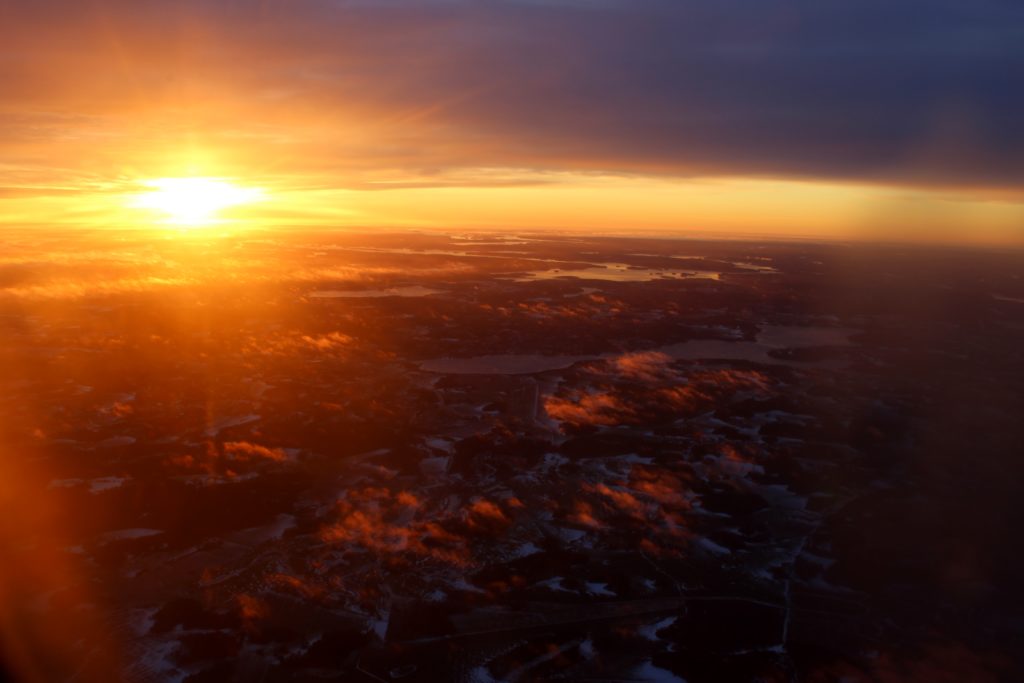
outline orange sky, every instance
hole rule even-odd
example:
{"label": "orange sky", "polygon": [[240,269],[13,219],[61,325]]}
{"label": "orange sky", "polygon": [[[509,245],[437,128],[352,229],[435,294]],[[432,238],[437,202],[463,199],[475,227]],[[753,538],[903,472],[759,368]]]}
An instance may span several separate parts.
{"label": "orange sky", "polygon": [[[687,15],[670,3],[495,2],[249,2],[197,3],[45,0],[4,5],[0,16],[0,226],[149,227],[167,222],[167,216],[137,200],[157,178],[216,177],[258,194],[259,200],[217,211],[218,220],[236,226],[276,226],[553,229],[1024,244],[1024,197],[1018,140],[1004,119],[1015,103],[999,82],[973,92],[930,72],[906,83],[888,80],[895,63],[884,42],[904,35],[846,35],[832,15],[717,16],[714,9]],[[933,55],[957,24],[952,16],[934,27],[936,45],[900,43],[902,54]],[[871,48],[852,58],[813,39],[828,32]],[[988,54],[959,54],[964,69],[984,69]],[[1003,46],[997,17],[992,18],[991,52]],[[823,59],[833,70],[825,75],[813,69]]]}

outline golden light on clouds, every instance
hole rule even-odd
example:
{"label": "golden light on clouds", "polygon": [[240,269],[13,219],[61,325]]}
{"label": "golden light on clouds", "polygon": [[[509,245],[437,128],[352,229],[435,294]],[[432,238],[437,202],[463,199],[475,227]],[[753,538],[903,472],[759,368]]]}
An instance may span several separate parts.
{"label": "golden light on clouds", "polygon": [[[231,3],[37,0],[4,6],[0,62],[0,226],[165,227],[169,226],[438,228],[491,227],[778,236],[1024,244],[1023,138],[1015,118],[1020,39],[1009,20],[983,2],[929,10],[938,32],[917,36],[895,65],[888,50],[865,50],[871,39],[851,37],[848,26],[893,30],[904,23],[903,10],[888,5],[809,8],[800,22],[782,21],[770,2],[737,14],[717,4],[608,2],[388,3]],[[836,14],[893,13],[892,21],[838,20]],[[161,178],[138,199],[139,179]],[[245,190],[249,186],[268,188],[266,202]],[[910,88],[904,74],[925,70]],[[984,47],[975,38],[987,26]]]}

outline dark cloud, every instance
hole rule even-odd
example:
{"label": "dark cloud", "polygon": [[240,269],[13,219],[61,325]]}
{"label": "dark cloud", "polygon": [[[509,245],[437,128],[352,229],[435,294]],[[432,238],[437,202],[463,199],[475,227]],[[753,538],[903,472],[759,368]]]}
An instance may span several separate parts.
{"label": "dark cloud", "polygon": [[1016,187],[1024,180],[1024,87],[1024,4],[992,0],[819,1],[697,0],[435,2],[255,2],[49,2],[10,3],[0,11],[0,83],[6,95],[0,114],[13,122],[0,144],[26,167],[46,163],[37,150],[55,137],[68,136],[71,149],[83,148],[83,137],[107,136],[105,155],[164,140],[196,140],[214,149],[261,148],[279,172],[318,173],[390,168],[437,174],[463,167],[511,167],[695,175],[722,174],[851,179],[928,185]]}

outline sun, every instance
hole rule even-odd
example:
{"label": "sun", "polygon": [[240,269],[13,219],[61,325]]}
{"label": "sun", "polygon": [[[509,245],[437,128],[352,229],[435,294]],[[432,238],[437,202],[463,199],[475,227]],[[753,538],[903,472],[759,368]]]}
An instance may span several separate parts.
{"label": "sun", "polygon": [[147,180],[141,183],[150,190],[134,196],[131,206],[153,210],[163,214],[165,223],[189,227],[196,227],[214,224],[220,222],[219,212],[229,207],[260,201],[264,191],[257,188],[246,188],[222,178],[200,177],[182,177]]}

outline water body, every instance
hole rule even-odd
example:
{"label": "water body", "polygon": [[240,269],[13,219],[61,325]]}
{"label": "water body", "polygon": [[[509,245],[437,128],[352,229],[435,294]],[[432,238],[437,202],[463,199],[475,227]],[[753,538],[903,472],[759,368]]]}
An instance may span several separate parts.
{"label": "water body", "polygon": [[722,274],[718,271],[685,269],[654,269],[634,266],[622,263],[597,263],[585,268],[561,268],[531,271],[512,279],[517,282],[525,282],[569,278],[623,282],[645,282],[662,279],[704,279],[719,280]]}
{"label": "water body", "polygon": [[421,297],[440,293],[444,291],[429,288],[418,285],[382,289],[356,290],[320,290],[312,292],[308,295],[313,298],[370,298],[393,297]]}
{"label": "water body", "polygon": [[[806,362],[774,358],[768,352],[777,349],[851,345],[850,336],[859,330],[848,328],[781,326],[766,326],[759,332],[757,341],[693,340],[650,349],[680,360],[740,360],[766,364],[789,365],[800,367],[836,367],[837,361]],[[613,357],[619,354],[549,356],[530,354],[510,354],[457,358],[430,359],[419,364],[421,370],[441,374],[499,374],[504,375],[531,374],[567,368],[576,363]]]}
{"label": "water body", "polygon": [[767,364],[790,365],[800,367],[828,367],[837,365],[837,361],[796,361],[771,357],[768,353],[774,350],[789,348],[836,347],[851,346],[850,337],[859,330],[849,328],[789,326],[765,326],[759,331],[756,341],[695,340],[664,346],[657,350],[677,359],[686,360],[741,360]]}
{"label": "water body", "polygon": [[846,328],[819,326],[803,326],[769,325],[761,328],[757,336],[757,343],[770,348],[790,348],[828,346],[848,346],[852,344],[849,337],[861,331],[855,328]]}
{"label": "water body", "polygon": [[530,374],[566,368],[580,361],[598,359],[602,356],[555,356],[510,354],[512,355],[494,355],[460,358],[444,358],[428,360],[420,364],[421,370],[442,374],[500,374],[505,375]]}
{"label": "water body", "polygon": [[759,273],[779,273],[780,271],[774,267],[769,265],[759,264],[751,262],[737,261],[733,261],[732,264],[739,267],[749,270],[753,270]]}

